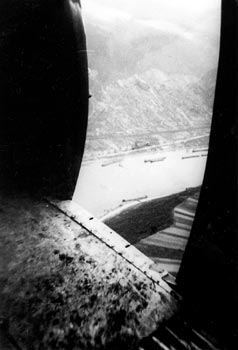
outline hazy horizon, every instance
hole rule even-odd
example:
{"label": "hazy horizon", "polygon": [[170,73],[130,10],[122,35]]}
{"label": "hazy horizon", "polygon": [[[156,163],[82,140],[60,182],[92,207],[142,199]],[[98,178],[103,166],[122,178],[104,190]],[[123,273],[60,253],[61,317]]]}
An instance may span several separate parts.
{"label": "hazy horizon", "polygon": [[180,28],[180,30],[191,30],[192,27],[197,25],[197,21],[207,19],[207,25],[205,29],[209,31],[219,30],[220,23],[219,19],[215,25],[209,22],[209,15],[214,14],[219,18],[220,13],[221,1],[219,0],[202,0],[198,2],[189,0],[148,0],[145,5],[144,1],[140,0],[93,0],[88,0],[82,3],[83,14],[87,17],[88,15],[93,16],[103,21],[127,20],[150,21],[161,21],[162,25],[166,23],[170,26],[173,24]]}

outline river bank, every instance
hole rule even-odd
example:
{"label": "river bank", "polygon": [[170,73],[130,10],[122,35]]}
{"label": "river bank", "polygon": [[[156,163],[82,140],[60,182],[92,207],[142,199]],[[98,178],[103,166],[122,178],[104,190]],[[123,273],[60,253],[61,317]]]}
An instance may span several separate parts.
{"label": "river bank", "polygon": [[142,202],[121,210],[120,213],[115,214],[108,217],[103,220],[105,224],[118,233],[130,243],[134,244],[144,238],[164,229],[173,224],[173,209],[188,197],[200,192],[200,187],[194,187],[196,188],[191,188],[184,191],[160,198],[153,199]]}

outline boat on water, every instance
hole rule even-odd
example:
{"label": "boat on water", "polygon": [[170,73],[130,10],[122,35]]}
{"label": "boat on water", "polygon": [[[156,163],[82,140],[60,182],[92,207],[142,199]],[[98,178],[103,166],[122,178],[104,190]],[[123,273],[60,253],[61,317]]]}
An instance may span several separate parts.
{"label": "boat on water", "polygon": [[196,149],[193,149],[192,152],[195,153],[200,152],[204,152],[208,151],[208,148],[200,148]]}
{"label": "boat on water", "polygon": [[110,159],[101,164],[102,167],[104,167],[118,163],[121,164],[119,163],[123,160],[120,158],[121,159],[117,158],[115,159]]}
{"label": "boat on water", "polygon": [[197,155],[190,155],[188,156],[182,156],[181,158],[182,160],[187,159],[194,158],[198,158],[201,156]]}
{"label": "boat on water", "polygon": [[144,197],[140,197],[128,199],[122,199],[122,201],[123,203],[128,202],[140,201],[148,198],[148,196],[142,196]]}
{"label": "boat on water", "polygon": [[163,161],[168,157],[163,156],[165,157],[154,158],[146,159],[144,159],[145,164],[146,163],[151,163]]}

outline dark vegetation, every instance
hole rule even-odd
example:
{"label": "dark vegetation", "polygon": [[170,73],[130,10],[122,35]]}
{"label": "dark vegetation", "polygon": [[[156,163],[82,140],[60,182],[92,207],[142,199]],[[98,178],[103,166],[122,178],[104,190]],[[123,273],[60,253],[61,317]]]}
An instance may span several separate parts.
{"label": "dark vegetation", "polygon": [[107,225],[118,233],[132,244],[134,244],[146,237],[173,224],[173,218],[172,211],[175,206],[184,201],[187,197],[196,193],[200,190],[200,186],[195,188],[189,188],[184,191],[162,198],[154,199],[144,203],[140,203],[128,209],[123,210],[121,213],[105,221],[106,226]]}

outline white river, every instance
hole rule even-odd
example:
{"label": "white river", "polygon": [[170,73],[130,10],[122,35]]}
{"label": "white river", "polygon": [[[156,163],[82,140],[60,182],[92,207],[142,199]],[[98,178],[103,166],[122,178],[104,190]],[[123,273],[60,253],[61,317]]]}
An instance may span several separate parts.
{"label": "white river", "polygon": [[[201,185],[202,183],[207,157],[203,156],[206,152],[193,153],[190,151],[180,150],[176,151],[138,154],[134,155],[127,155],[124,159],[117,163],[101,166],[109,161],[105,159],[97,160],[93,162],[83,162],[74,195],[73,200],[90,212],[95,216],[99,218],[123,204],[128,204],[127,200],[143,197],[152,198],[157,198],[182,191],[188,187],[193,187]],[[166,160],[150,163],[143,160],[148,159],[157,158],[166,156]],[[199,157],[193,158],[182,159],[183,156],[195,156]]]}

